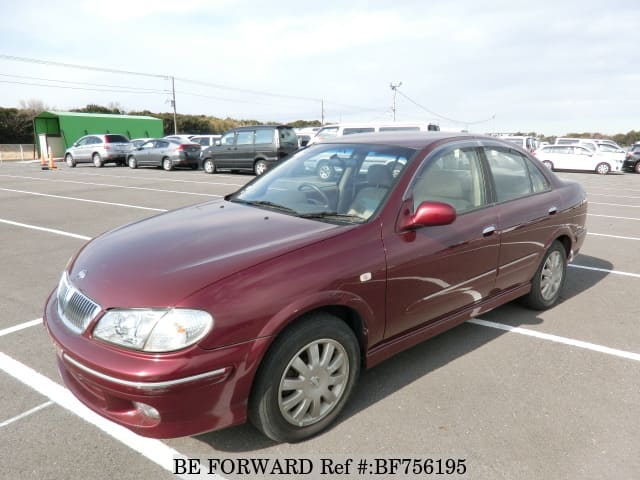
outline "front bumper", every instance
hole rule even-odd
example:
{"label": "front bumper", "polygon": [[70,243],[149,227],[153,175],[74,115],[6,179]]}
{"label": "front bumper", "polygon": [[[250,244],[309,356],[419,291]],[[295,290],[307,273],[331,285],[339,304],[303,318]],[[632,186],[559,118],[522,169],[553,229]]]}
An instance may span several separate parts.
{"label": "front bumper", "polygon": [[45,309],[44,322],[57,348],[57,364],[64,383],[74,395],[95,412],[143,436],[157,438],[170,438],[193,435],[246,422],[246,407],[257,363],[254,353],[263,353],[269,343],[266,338],[212,350],[205,350],[195,346],[182,351],[165,354],[150,354],[123,350],[92,339],[89,333],[79,335],[70,331],[58,317],[55,296],[51,295]]}

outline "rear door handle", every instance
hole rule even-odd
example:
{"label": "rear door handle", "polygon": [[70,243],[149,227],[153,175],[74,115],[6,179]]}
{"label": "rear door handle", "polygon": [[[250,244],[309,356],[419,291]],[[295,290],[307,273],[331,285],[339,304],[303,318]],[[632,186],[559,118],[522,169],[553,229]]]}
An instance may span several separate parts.
{"label": "rear door handle", "polygon": [[553,206],[549,208],[548,213],[550,215],[555,215],[557,212],[557,207]]}
{"label": "rear door handle", "polygon": [[489,236],[493,234],[495,232],[496,228],[494,225],[490,225],[490,226],[485,227],[482,232],[483,236]]}

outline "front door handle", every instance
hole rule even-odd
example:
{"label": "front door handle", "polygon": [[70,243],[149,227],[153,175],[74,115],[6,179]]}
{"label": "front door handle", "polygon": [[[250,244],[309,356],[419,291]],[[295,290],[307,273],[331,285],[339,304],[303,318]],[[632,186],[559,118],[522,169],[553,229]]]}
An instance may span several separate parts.
{"label": "front door handle", "polygon": [[495,225],[491,225],[486,227],[485,227],[482,232],[483,236],[489,236],[493,234],[496,230],[496,229]]}
{"label": "front door handle", "polygon": [[548,213],[550,215],[555,215],[557,212],[557,207],[553,206],[549,208]]}

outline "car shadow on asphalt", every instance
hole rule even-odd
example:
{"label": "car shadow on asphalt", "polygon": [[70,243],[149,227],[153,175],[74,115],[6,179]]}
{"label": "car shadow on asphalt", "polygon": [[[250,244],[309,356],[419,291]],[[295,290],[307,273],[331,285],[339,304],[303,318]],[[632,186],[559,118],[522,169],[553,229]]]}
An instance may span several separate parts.
{"label": "car shadow on asphalt", "polygon": [[[331,428],[347,420],[352,416],[398,391],[420,378],[477,349],[507,333],[504,329],[484,328],[468,323],[464,323],[456,327],[394,356],[369,370],[362,372],[353,394],[342,413]],[[233,453],[257,451],[278,445],[258,432],[250,423],[192,437],[219,451]],[[543,323],[540,312],[528,309],[517,302],[513,301],[481,316],[482,319],[498,322],[511,326],[537,325]],[[606,271],[590,270],[568,267],[565,285],[560,299],[561,303],[567,301],[592,287],[610,274]],[[580,254],[573,263],[605,270],[611,270],[613,265],[607,260]]]}

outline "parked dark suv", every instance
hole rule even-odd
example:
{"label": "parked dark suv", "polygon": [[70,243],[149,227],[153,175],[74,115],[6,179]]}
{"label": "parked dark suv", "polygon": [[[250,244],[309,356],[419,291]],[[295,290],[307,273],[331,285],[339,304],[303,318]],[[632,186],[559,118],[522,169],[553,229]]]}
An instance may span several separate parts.
{"label": "parked dark suv", "polygon": [[219,141],[201,152],[201,161],[204,171],[211,174],[219,170],[237,170],[252,171],[257,175],[261,175],[271,166],[298,149],[298,138],[292,127],[281,125],[267,125],[263,126],[253,126],[239,127],[225,133]]}
{"label": "parked dark suv", "polygon": [[622,168],[624,170],[630,171],[634,171],[640,174],[640,144],[634,144],[631,149],[627,152]]}

